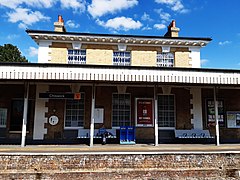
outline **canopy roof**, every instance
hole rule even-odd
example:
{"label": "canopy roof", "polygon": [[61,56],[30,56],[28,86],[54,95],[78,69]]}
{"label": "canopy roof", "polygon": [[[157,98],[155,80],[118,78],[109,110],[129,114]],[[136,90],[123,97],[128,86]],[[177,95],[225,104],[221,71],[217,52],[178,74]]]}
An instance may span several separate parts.
{"label": "canopy roof", "polygon": [[114,82],[147,83],[185,84],[196,85],[240,85],[240,70],[207,69],[201,68],[180,68],[146,67],[124,66],[117,66],[95,65],[52,64],[30,63],[0,63],[0,81],[11,80],[48,81],[83,81],[90,82],[88,81],[101,82]]}

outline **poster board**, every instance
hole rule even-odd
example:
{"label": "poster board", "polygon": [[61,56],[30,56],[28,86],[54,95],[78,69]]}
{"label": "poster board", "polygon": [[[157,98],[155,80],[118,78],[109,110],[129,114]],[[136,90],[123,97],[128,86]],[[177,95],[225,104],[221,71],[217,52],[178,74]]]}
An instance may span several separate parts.
{"label": "poster board", "polygon": [[[214,101],[212,100],[206,100],[207,116],[207,126],[212,126],[210,125],[214,126],[215,122],[215,108]],[[218,103],[218,119],[219,125],[220,127],[224,127],[225,126],[224,115],[224,104],[223,100],[219,100],[217,101]]]}
{"label": "poster board", "polygon": [[104,119],[104,108],[95,108],[94,111],[94,123],[103,123]]}
{"label": "poster board", "polygon": [[240,111],[227,111],[226,116],[227,114],[227,128],[240,128]]}
{"label": "poster board", "polygon": [[153,127],[153,121],[154,123],[153,116],[153,99],[149,98],[136,98],[135,103],[136,101],[136,111],[135,109],[136,115],[135,114],[136,120],[136,126],[141,127]]}

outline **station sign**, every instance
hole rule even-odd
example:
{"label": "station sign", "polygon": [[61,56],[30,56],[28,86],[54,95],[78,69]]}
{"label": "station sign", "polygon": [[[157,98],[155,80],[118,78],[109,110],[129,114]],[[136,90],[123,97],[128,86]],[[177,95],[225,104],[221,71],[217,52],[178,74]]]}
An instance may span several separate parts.
{"label": "station sign", "polygon": [[39,93],[39,98],[43,98],[54,99],[73,99],[80,100],[81,98],[81,93],[58,93],[52,92],[54,93]]}

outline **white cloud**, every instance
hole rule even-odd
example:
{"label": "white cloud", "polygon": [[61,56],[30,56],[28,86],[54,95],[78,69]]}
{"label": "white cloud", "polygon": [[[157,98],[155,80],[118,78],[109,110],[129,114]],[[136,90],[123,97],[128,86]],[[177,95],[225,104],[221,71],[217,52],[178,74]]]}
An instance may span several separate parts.
{"label": "white cloud", "polygon": [[202,64],[200,65],[205,65],[210,61],[206,59],[201,59],[200,63]]}
{"label": "white cloud", "polygon": [[6,37],[8,40],[12,40],[16,39],[20,37],[20,35],[16,34],[11,34]]}
{"label": "white cloud", "polygon": [[60,0],[61,4],[61,7],[64,8],[68,9],[70,8],[74,9],[74,12],[79,12],[77,11],[84,12],[86,8],[85,7],[86,2],[83,0]]}
{"label": "white cloud", "polygon": [[25,8],[18,8],[14,11],[7,13],[8,21],[14,23],[20,22],[19,23],[19,28],[26,28],[28,26],[40,21],[46,21],[50,20],[50,17],[44,16],[41,12],[37,11],[34,11],[34,12],[29,9]]}
{"label": "white cloud", "polygon": [[17,8],[22,5],[24,4],[28,6],[42,8],[40,7],[48,8],[52,7],[56,2],[55,0],[1,0],[0,3],[0,5],[13,9]]}
{"label": "white cloud", "polygon": [[142,15],[141,20],[146,21],[151,21],[154,20],[150,18],[150,15],[145,12],[144,11],[143,17]]}
{"label": "white cloud", "polygon": [[104,27],[116,30],[122,30],[127,31],[131,29],[137,29],[141,28],[142,24],[140,21],[135,21],[131,18],[121,17],[117,17],[113,19],[109,19],[107,22],[101,21],[99,19],[95,21],[99,24],[99,25]]}
{"label": "white cloud", "polygon": [[153,27],[159,30],[161,30],[166,28],[166,25],[164,24],[154,24],[154,26]]}
{"label": "white cloud", "polygon": [[232,43],[233,42],[227,40],[225,41],[217,43],[221,46],[227,45]]}
{"label": "white cloud", "polygon": [[33,46],[29,47],[28,52],[28,54],[30,57],[34,57],[38,55],[38,48],[32,47]]}
{"label": "white cloud", "polygon": [[142,30],[151,30],[152,28],[148,26],[144,27],[143,26]]}
{"label": "white cloud", "polygon": [[155,0],[155,2],[161,4],[165,4],[174,11],[180,13],[187,13],[189,10],[184,7],[184,5],[183,5],[181,0]]}
{"label": "white cloud", "polygon": [[167,22],[170,21],[171,17],[171,15],[170,14],[163,11],[163,9],[155,9],[155,12],[157,12],[162,20],[163,22]]}
{"label": "white cloud", "polygon": [[66,22],[66,26],[70,27],[71,28],[76,28],[80,27],[80,24],[76,24],[73,20],[69,20]]}
{"label": "white cloud", "polygon": [[73,11],[77,11],[79,10],[81,12],[85,11],[86,7],[86,3],[85,0],[0,0],[0,6],[3,6],[12,9],[20,8],[24,6],[38,8],[50,8],[54,5],[59,1],[62,8],[71,8],[75,10]]}
{"label": "white cloud", "polygon": [[102,15],[109,14],[113,14],[117,12],[117,11],[121,11],[121,10],[130,8],[138,4],[138,0],[92,0],[92,5],[91,3],[88,7],[88,11],[94,18],[104,16]]}

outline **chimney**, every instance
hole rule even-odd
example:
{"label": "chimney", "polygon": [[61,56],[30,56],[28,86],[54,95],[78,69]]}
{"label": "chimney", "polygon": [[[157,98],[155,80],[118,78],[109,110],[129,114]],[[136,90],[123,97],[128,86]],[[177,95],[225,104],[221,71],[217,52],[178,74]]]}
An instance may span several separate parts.
{"label": "chimney", "polygon": [[64,21],[61,15],[58,15],[58,21],[56,22],[54,22],[54,31],[59,32],[66,32],[66,29],[64,25]]}
{"label": "chimney", "polygon": [[178,37],[179,35],[179,33],[180,29],[176,27],[176,21],[175,20],[171,20],[173,21],[169,24],[168,28],[168,32],[163,36],[168,37]]}

